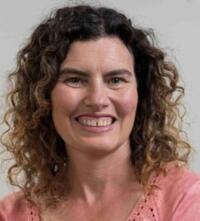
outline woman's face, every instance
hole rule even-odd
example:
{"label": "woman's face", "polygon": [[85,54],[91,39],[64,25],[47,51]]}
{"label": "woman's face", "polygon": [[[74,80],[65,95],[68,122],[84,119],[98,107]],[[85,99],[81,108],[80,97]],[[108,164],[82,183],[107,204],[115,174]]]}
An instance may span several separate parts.
{"label": "woman's face", "polygon": [[134,61],[133,56],[119,38],[115,37],[103,37],[97,40],[77,41],[71,44],[67,55],[60,67],[60,76],[51,94],[52,106],[52,115],[56,130],[60,136],[64,141],[66,145],[67,151],[74,150],[90,154],[97,155],[109,153],[115,149],[129,144],[129,136],[133,127],[138,99],[137,88],[134,70]]}

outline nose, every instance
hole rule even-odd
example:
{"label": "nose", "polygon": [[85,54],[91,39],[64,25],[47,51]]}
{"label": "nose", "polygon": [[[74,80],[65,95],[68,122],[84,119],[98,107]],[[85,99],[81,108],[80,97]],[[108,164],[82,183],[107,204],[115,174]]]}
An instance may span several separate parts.
{"label": "nose", "polygon": [[101,110],[103,108],[107,107],[109,105],[109,101],[108,92],[106,87],[102,82],[98,82],[98,83],[93,84],[89,86],[88,86],[85,99],[84,102],[84,104],[88,107],[92,108],[96,110]]}

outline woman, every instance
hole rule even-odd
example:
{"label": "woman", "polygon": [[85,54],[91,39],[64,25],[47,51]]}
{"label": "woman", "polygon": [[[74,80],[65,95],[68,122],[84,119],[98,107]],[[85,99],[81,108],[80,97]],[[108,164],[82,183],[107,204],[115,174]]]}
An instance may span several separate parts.
{"label": "woman", "polygon": [[182,132],[178,125],[182,118],[180,113],[179,102],[185,90],[178,83],[178,74],[174,65],[167,60],[165,53],[155,46],[152,33],[133,26],[130,20],[124,15],[112,9],[79,5],[59,9],[35,29],[26,46],[19,52],[16,71],[10,74],[13,85],[8,97],[11,105],[3,118],[8,127],[1,139],[7,150],[12,153],[16,163],[8,170],[8,177],[11,184],[20,187],[20,191],[5,197],[0,204],[0,221],[21,221],[30,220],[34,221],[81,220],[86,221],[96,220],[105,221],[109,220],[126,221],[152,220],[157,221],[198,220],[200,213],[200,180],[199,176],[187,170],[186,165],[191,147],[182,137]]}

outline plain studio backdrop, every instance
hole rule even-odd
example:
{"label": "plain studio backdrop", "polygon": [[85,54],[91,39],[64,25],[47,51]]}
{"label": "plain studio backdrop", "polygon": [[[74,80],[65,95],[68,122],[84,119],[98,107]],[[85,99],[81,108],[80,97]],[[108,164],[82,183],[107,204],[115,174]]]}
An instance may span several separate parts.
{"label": "plain studio backdrop", "polygon": [[[158,39],[159,46],[168,52],[169,56],[176,64],[181,75],[181,83],[185,88],[186,94],[183,100],[188,111],[185,119],[184,128],[188,135],[188,140],[194,148],[190,160],[190,167],[195,171],[200,172],[200,144],[199,140],[200,120],[200,73],[199,69],[200,61],[200,0],[115,0],[93,1],[75,1],[53,0],[20,0],[16,1],[6,0],[0,0],[0,100],[1,106],[0,110],[1,116],[5,109],[3,98],[4,94],[7,90],[6,79],[8,72],[13,70],[15,66],[15,57],[17,52],[24,43],[38,23],[55,8],[61,7],[68,4],[73,4],[74,2],[83,3],[89,3],[93,5],[100,5],[109,6],[120,10],[132,18],[133,22],[142,27],[149,28],[153,28]],[[6,178],[6,165],[0,165],[0,198],[14,189],[8,185]],[[5,154],[0,154],[0,163],[1,163],[6,156]],[[0,127],[0,133],[4,129]]]}

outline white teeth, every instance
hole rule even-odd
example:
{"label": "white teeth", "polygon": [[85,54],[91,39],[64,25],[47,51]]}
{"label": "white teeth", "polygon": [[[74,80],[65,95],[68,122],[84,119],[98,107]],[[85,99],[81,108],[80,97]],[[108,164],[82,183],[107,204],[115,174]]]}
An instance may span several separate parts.
{"label": "white teeth", "polygon": [[94,126],[98,127],[111,125],[112,123],[112,118],[108,117],[100,118],[92,118],[94,119],[84,117],[80,117],[79,119],[78,117],[78,122],[83,125],[90,126]]}

